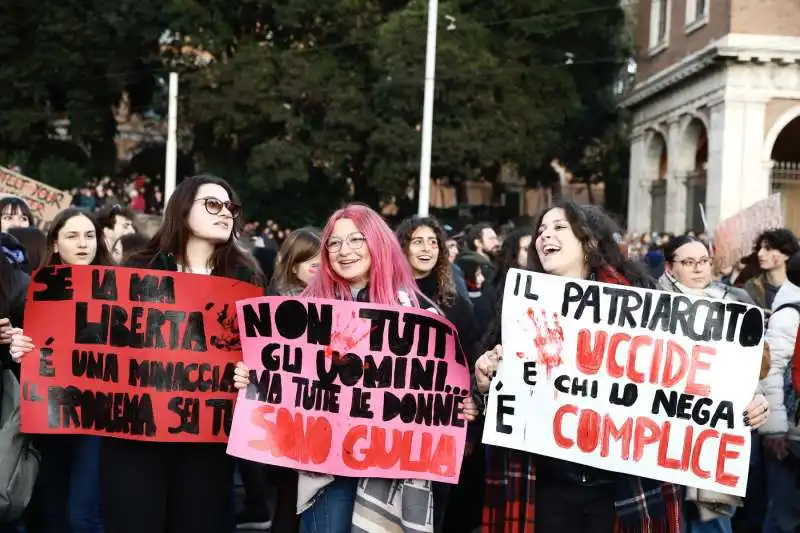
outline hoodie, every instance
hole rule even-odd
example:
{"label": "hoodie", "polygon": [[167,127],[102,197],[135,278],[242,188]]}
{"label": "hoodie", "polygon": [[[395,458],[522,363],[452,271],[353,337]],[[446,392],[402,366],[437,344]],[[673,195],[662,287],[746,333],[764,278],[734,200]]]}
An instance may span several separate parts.
{"label": "hoodie", "polygon": [[790,439],[800,441],[800,429],[788,412],[794,410],[794,406],[785,405],[785,391],[787,386],[791,386],[787,379],[789,367],[794,351],[796,335],[800,326],[800,313],[792,308],[785,308],[775,312],[781,306],[791,303],[800,303],[800,287],[786,280],[777,293],[771,308],[773,312],[769,319],[765,339],[769,346],[771,355],[770,373],[759,383],[770,405],[771,411],[768,421],[758,430],[765,435],[788,435]]}

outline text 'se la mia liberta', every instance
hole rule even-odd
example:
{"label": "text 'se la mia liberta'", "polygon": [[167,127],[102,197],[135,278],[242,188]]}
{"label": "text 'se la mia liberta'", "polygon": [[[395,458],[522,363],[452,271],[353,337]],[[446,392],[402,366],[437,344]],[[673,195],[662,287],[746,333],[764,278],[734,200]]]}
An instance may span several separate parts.
{"label": "text 'se la mia liberta'", "polygon": [[[204,433],[212,440],[223,440],[229,431],[235,396],[233,381],[237,346],[228,333],[220,334],[220,328],[226,321],[234,323],[233,302],[220,306],[221,313],[207,313],[215,304],[183,301],[188,288],[182,274],[104,267],[62,267],[39,270],[34,276],[29,306],[58,305],[66,320],[61,329],[69,332],[69,338],[59,334],[49,335],[39,349],[38,384],[23,378],[23,399],[35,402],[42,401],[39,385],[45,385],[49,428],[66,430],[77,428],[108,434],[162,440],[203,439]],[[182,290],[175,286],[184,282]]]}
{"label": "text 'se la mia liberta'", "polygon": [[[530,391],[545,378],[555,398],[550,429],[556,452],[570,450],[570,457],[593,456],[587,463],[608,468],[636,470],[621,463],[641,464],[649,456],[663,469],[690,473],[696,478],[729,487],[739,486],[740,476],[730,471],[732,462],[741,462],[749,446],[742,420],[742,409],[735,409],[729,390],[720,392],[720,376],[736,379],[737,372],[751,373],[741,381],[751,384],[749,392],[735,391],[741,408],[755,391],[764,329],[763,314],[759,309],[739,303],[567,279],[514,271],[505,289],[512,306],[521,309],[528,304],[523,321],[531,322],[530,353],[523,348],[515,355],[522,360],[520,385]],[[519,417],[519,389],[509,391],[507,375],[504,383],[495,383],[496,433],[509,435],[515,430],[514,417]],[[504,307],[504,342],[507,331]],[[551,289],[542,289],[542,284],[550,284]]]}
{"label": "text 'se la mia liberta'", "polygon": [[[430,428],[466,428],[460,414],[462,402],[470,393],[467,379],[461,387],[451,386],[453,365],[465,370],[468,365],[459,347],[454,361],[445,360],[448,346],[457,345],[452,325],[438,317],[418,310],[397,311],[363,304],[349,315],[348,324],[337,324],[335,304],[284,298],[280,303],[264,301],[257,304],[246,303],[241,307],[242,335],[246,356],[248,339],[267,338],[260,351],[261,371],[251,370],[251,382],[244,397],[264,403],[252,413],[252,423],[262,429],[263,439],[249,443],[277,458],[288,458],[300,465],[321,464],[329,460],[332,452],[338,447],[344,465],[352,471],[396,467],[408,472],[430,472],[446,476],[458,476],[457,443],[453,435]],[[339,425],[347,419],[348,429],[338,443],[334,427]]]}

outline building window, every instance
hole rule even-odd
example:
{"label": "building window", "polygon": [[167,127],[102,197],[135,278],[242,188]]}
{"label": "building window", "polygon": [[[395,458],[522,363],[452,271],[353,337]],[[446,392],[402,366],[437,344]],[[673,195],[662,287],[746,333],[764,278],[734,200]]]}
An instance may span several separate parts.
{"label": "building window", "polygon": [[704,25],[708,20],[708,10],[709,4],[708,0],[686,0],[686,19],[685,21],[688,33]]}
{"label": "building window", "polygon": [[650,43],[650,47],[651,53],[655,53],[665,48],[668,42],[670,22],[670,0],[652,0],[651,6]]}

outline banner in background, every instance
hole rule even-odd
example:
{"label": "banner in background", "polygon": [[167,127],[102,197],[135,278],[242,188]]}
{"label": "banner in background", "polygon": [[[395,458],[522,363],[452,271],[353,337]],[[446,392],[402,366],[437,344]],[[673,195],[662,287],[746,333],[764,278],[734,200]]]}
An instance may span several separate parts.
{"label": "banner in background", "polygon": [[252,461],[315,472],[346,476],[428,480],[457,483],[465,445],[466,425],[459,410],[464,398],[470,394],[469,370],[452,324],[437,315],[410,307],[287,297],[266,297],[237,302],[239,321],[245,364],[251,369],[251,386],[239,393],[227,453]]}
{"label": "banner in background", "polygon": [[761,361],[764,323],[761,309],[738,303],[512,270],[506,279],[502,314],[503,359],[490,388],[483,442],[600,468],[740,496],[745,494],[750,458],[750,428],[744,425],[743,414],[756,389]]}
{"label": "banner in background", "polygon": [[758,202],[719,223],[714,233],[713,238],[715,250],[715,262],[719,268],[733,267],[737,265],[740,259],[752,253],[757,236],[765,230],[784,227],[783,213],[781,205],[780,193],[776,193],[764,200]]}
{"label": "banner in background", "polygon": [[227,442],[236,394],[233,385],[234,364],[241,360],[234,301],[263,294],[260,287],[226,278],[163,271],[95,266],[58,266],[35,271],[29,288],[24,321],[24,331],[37,348],[22,359],[22,432],[31,433],[91,434],[137,440],[199,442]]}
{"label": "banner in background", "polygon": [[38,225],[42,230],[46,231],[56,214],[70,205],[72,197],[69,193],[54,188],[13,171],[5,167],[0,166],[0,195],[15,196],[22,198],[27,202],[37,220]]}

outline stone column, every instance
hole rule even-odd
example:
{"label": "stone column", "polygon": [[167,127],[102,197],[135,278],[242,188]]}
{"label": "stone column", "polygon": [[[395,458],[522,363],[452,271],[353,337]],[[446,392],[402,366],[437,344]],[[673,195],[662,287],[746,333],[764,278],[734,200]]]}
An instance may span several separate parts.
{"label": "stone column", "polygon": [[646,158],[646,152],[645,137],[643,132],[639,131],[634,133],[631,142],[630,162],[628,192],[627,225],[628,232],[645,232],[650,230],[650,220],[651,198],[647,184],[651,178],[648,174],[648,168]]}
{"label": "stone column", "polygon": [[685,163],[687,159],[685,151],[693,149],[684,142],[680,120],[674,120],[669,125],[667,145],[668,143],[667,196],[667,208],[665,224],[666,231],[678,234],[682,233],[686,230],[687,192],[685,178],[688,170]]}
{"label": "stone column", "polygon": [[719,102],[711,107],[711,125],[709,135],[709,152],[707,202],[706,209],[709,225],[713,228],[720,222],[769,195],[769,175],[765,172],[762,157],[762,148],[764,140],[764,124],[765,102],[756,98],[748,98],[743,95],[732,95],[728,92],[724,101]]}

